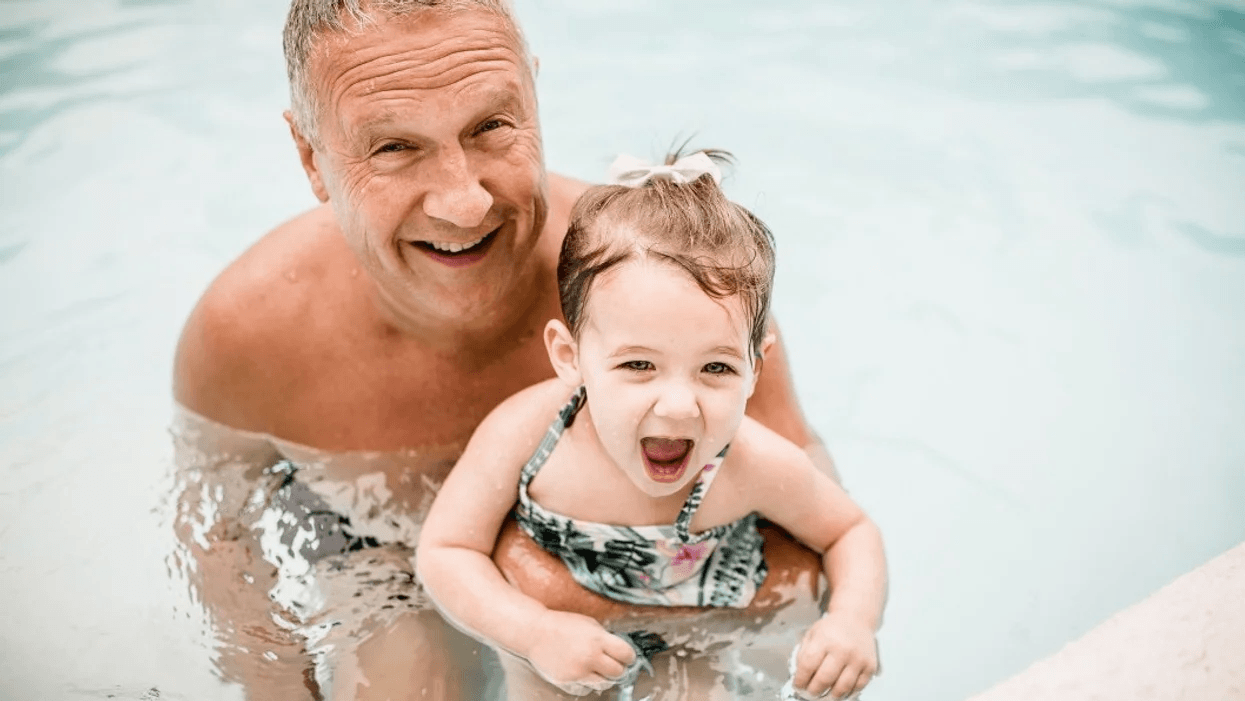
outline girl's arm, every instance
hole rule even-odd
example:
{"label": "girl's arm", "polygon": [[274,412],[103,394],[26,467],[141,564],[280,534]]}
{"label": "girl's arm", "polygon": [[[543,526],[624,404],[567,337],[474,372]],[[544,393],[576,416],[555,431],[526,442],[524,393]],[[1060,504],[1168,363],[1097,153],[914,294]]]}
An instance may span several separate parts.
{"label": "girl's arm", "polygon": [[522,466],[536,450],[548,426],[572,392],[554,379],[525,390],[504,401],[480,424],[439,493],[424,524],[416,554],[416,571],[431,598],[451,623],[484,642],[529,660],[546,679],[568,691],[607,687],[635,657],[632,647],[587,616],[553,611],[509,585],[490,558],[504,519],[518,499],[517,487]]}
{"label": "girl's arm", "polygon": [[829,689],[840,698],[860,690],[877,671],[876,629],[880,626],[887,589],[885,556],[880,531],[834,480],[814,467],[807,455],[795,445],[757,423],[745,420],[735,444],[742,448],[737,476],[747,485],[754,509],[820,554],[831,592],[827,612],[805,635],[797,660],[795,686],[816,695]]}

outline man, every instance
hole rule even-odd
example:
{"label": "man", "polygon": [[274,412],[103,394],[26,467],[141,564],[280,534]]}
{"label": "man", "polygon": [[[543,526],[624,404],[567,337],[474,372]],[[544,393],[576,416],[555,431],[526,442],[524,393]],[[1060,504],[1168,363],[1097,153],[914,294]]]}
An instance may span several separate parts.
{"label": "man", "polygon": [[[179,528],[194,563],[190,572],[222,638],[222,669],[257,698],[365,698],[474,698],[482,693],[468,659],[477,651],[424,606],[408,562],[422,512],[479,421],[505,396],[552,375],[540,334],[546,320],[559,315],[554,267],[571,206],[586,185],[545,173],[532,68],[522,37],[504,0],[294,0],[284,34],[293,105],[286,116],[305,173],[321,205],[266,235],[214,280],[188,321],[176,355],[174,391],[184,413],[178,434],[183,480]],[[515,584],[553,605],[604,617],[621,613],[580,590],[564,572],[512,528],[495,556]],[[769,356],[748,413],[810,450],[827,470],[834,469],[798,414],[780,344]],[[772,580],[789,581],[817,569],[816,558],[780,538],[771,538]],[[314,652],[316,675],[304,674]]]}

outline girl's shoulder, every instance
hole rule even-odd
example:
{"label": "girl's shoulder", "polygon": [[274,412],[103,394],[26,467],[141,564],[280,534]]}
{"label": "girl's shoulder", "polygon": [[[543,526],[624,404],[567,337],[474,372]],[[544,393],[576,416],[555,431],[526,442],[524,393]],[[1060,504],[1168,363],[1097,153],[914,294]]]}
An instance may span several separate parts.
{"label": "girl's shoulder", "polygon": [[476,434],[500,432],[543,433],[575,392],[575,388],[570,387],[557,378],[552,378],[525,388],[505,399],[491,411],[477,429]]}
{"label": "girl's shoulder", "polygon": [[817,470],[811,459],[801,447],[750,417],[745,416],[731,444],[729,456],[731,471],[741,482],[752,485],[786,483],[806,477]]}
{"label": "girl's shoulder", "polygon": [[750,417],[745,416],[731,444],[731,454],[738,457],[746,463],[777,464],[802,463],[810,459],[801,447]]}
{"label": "girl's shoulder", "polygon": [[485,474],[504,482],[517,475],[522,466],[537,448],[548,429],[575,390],[556,380],[544,381],[520,391],[504,400],[490,412],[475,430],[453,472],[463,474]]}

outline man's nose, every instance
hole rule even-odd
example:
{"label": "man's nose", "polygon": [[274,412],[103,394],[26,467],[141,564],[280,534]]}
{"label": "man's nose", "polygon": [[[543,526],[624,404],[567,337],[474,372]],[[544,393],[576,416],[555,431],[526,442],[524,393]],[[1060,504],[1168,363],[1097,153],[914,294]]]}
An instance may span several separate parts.
{"label": "man's nose", "polygon": [[439,168],[431,175],[432,181],[423,202],[424,213],[429,217],[447,222],[459,228],[470,229],[481,224],[493,204],[493,197],[481,184],[466,156],[460,148],[449,151],[443,151],[438,160]]}
{"label": "man's nose", "polygon": [[683,383],[671,382],[663,386],[654,407],[654,414],[660,417],[673,420],[684,420],[700,417],[700,412],[697,397],[693,391]]}

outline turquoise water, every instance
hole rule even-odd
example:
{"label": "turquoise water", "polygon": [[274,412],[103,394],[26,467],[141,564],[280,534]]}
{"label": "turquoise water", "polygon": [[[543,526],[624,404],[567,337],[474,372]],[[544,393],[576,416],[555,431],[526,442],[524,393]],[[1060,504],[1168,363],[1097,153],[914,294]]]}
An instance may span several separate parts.
{"label": "turquoise water", "polygon": [[[777,307],[809,420],[830,444],[850,490],[883,527],[892,569],[891,599],[881,637],[884,670],[867,699],[960,699],[1008,676],[1245,537],[1245,135],[1245,6],[1240,2],[918,2],[914,0],[795,2],[518,0],[519,12],[537,56],[547,159],[552,170],[596,180],[618,151],[655,156],[679,133],[734,151],[740,164],[727,189],[771,224],[781,245]],[[235,699],[239,692],[216,683],[210,652],[184,585],[167,567],[171,351],[185,316],[208,280],[260,233],[313,203],[279,113],[286,104],[279,36],[284,2],[30,2],[0,4],[0,622],[0,697],[17,699],[140,698]]]}

